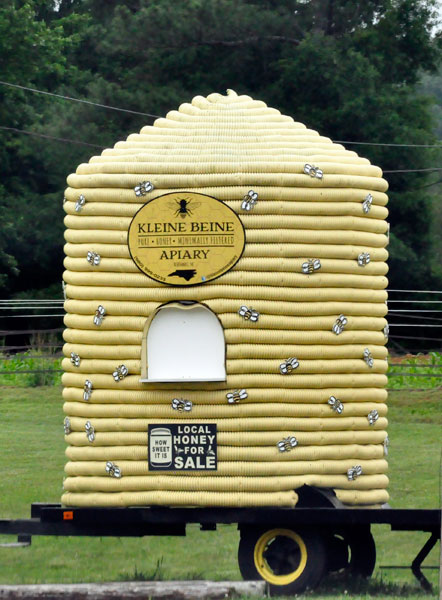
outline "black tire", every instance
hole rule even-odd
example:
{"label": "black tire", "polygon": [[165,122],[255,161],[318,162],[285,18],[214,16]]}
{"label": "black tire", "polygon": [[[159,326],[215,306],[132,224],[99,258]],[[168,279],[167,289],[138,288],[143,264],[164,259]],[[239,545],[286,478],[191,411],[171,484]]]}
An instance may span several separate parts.
{"label": "black tire", "polygon": [[318,585],[326,570],[326,554],[324,541],[321,535],[313,529],[298,529],[294,530],[284,527],[268,528],[255,529],[249,528],[241,530],[241,534],[238,552],[238,560],[240,572],[245,580],[258,580],[263,579],[268,582],[271,595],[290,595],[302,592],[308,588],[313,589]]}
{"label": "black tire", "polygon": [[333,572],[341,574],[346,577],[358,577],[369,578],[372,574],[374,570],[376,561],[376,548],[374,539],[369,528],[360,528],[356,527],[351,530],[346,530],[338,532],[332,532],[326,542],[328,562],[327,568],[329,572]]}
{"label": "black tire", "polygon": [[370,530],[370,529],[358,532],[357,530],[352,532],[347,536],[347,540],[350,551],[349,572],[351,576],[357,576],[365,578],[370,578],[375,568],[376,560],[376,549],[375,542]]}

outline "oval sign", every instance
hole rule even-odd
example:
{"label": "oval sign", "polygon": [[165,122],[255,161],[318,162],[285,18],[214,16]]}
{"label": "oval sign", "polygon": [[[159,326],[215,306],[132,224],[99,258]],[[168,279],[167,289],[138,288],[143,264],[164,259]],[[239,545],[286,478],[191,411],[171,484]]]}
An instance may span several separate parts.
{"label": "oval sign", "polygon": [[129,227],[128,236],[128,244],[131,257],[140,270],[155,281],[176,286],[188,286],[201,284],[216,279],[231,269],[239,260],[243,252],[245,244],[245,232],[241,221],[236,213],[222,202],[212,197],[198,193],[182,191],[165,194],[146,203],[134,216]]}

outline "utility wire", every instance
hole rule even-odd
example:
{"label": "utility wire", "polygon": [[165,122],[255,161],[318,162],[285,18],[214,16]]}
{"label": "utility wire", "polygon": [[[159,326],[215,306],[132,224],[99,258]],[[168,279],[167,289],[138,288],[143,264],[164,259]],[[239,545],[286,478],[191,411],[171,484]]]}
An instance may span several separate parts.
{"label": "utility wire", "polygon": [[[388,299],[388,304],[393,303],[400,303],[413,304],[417,303],[422,304],[442,304],[442,300],[404,300]],[[52,299],[44,300],[18,300],[12,299],[10,300],[0,300],[0,305],[7,303],[14,303],[18,302],[29,303],[39,303],[37,302],[46,303],[58,303],[63,306],[64,300],[50,300]],[[422,292],[425,293],[442,293],[442,292],[437,291]],[[389,292],[402,291],[400,290],[386,290]],[[421,310],[417,312],[422,312]],[[414,291],[417,293],[418,291]]]}
{"label": "utility wire", "polygon": [[424,327],[437,328],[442,327],[442,325],[432,324],[422,324],[396,323],[389,323],[389,326],[392,327],[400,326],[401,327]]}
{"label": "utility wire", "polygon": [[[402,314],[402,311],[401,314],[397,315],[391,315],[391,318],[398,317],[413,319],[429,320],[434,321],[442,321],[442,319],[435,317],[427,317],[416,315],[412,315]],[[389,314],[396,311],[389,311],[388,315]]]}
{"label": "utility wire", "polygon": [[18,303],[35,302],[62,302],[63,300],[64,299],[40,298],[35,299],[25,298],[11,298],[7,299],[0,299],[0,303],[5,302],[9,303],[10,302]]}
{"label": "utility wire", "polygon": [[[45,134],[38,133],[11,127],[4,126],[0,126],[0,130],[11,131],[28,135],[52,140],[64,143],[70,143],[96,148],[103,150],[107,147],[105,146],[101,146],[68,138],[62,138]],[[434,167],[429,168],[420,169],[388,170],[383,170],[383,174],[406,173],[436,172],[442,171],[441,167]]]}
{"label": "utility wire", "polygon": [[[437,310],[439,309],[433,310],[408,310],[406,308],[402,309],[396,309],[387,311],[390,313],[395,312],[405,313],[409,313],[411,312],[420,314],[424,312],[428,313],[429,312],[435,312],[439,313],[442,312],[442,310]],[[428,319],[432,319],[434,317],[427,317]],[[404,317],[406,316],[405,314]]]}
{"label": "utility wire", "polygon": [[13,84],[8,82],[0,81],[0,85],[16,88],[35,93],[38,93],[54,97],[65,100],[73,101],[87,104],[107,109],[128,113],[151,117],[152,118],[161,118],[160,116],[142,112],[111,106],[91,101],[67,96],[59,94],[52,93],[16,84]]}
{"label": "utility wire", "polygon": [[[45,134],[38,133],[11,127],[1,126],[0,127],[1,130],[12,131],[19,133],[26,134],[31,136],[44,138],[64,143],[72,143],[85,146],[96,148],[103,150],[107,147],[105,146],[101,146],[77,140],[73,140],[68,138],[62,138]],[[438,167],[432,168],[417,169],[401,170],[384,170],[383,174],[402,173],[408,173],[431,172],[437,172],[442,171],[442,168]]]}
{"label": "utility wire", "polygon": [[422,144],[413,144],[391,143],[368,142],[352,141],[332,140],[336,143],[346,144],[367,145],[374,146],[397,147],[405,147],[428,148],[441,148],[442,150],[442,145]]}
{"label": "utility wire", "polygon": [[[0,346],[0,352],[7,352],[13,350],[35,350],[36,348],[35,346],[27,345],[16,345],[14,346]],[[58,349],[63,347],[63,344],[57,344],[55,343],[51,344],[47,343],[49,344],[38,344],[38,348],[47,348]]]}
{"label": "utility wire", "polygon": [[100,146],[76,140],[65,138],[61,138],[44,134],[42,134],[25,130],[9,127],[4,126],[0,126],[0,129],[12,131],[29,135],[37,137],[40,137],[57,141],[65,143],[72,143],[85,146],[97,148],[103,150],[105,146]]}
{"label": "utility wire", "polygon": [[0,336],[11,335],[25,335],[43,333],[55,333],[64,331],[64,328],[53,328],[51,329],[47,329],[25,330],[0,330]]}
{"label": "utility wire", "polygon": [[410,173],[425,172],[429,172],[442,171],[442,168],[438,167],[433,168],[413,169],[388,170],[383,170],[383,173]]}
{"label": "utility wire", "polygon": [[[65,95],[53,93],[21,85],[3,81],[0,81],[0,85],[11,87],[34,93],[37,93],[61,99],[83,103],[107,109],[154,118],[163,118],[159,115],[131,110],[95,102],[88,100],[71,97]],[[436,144],[411,144],[393,143],[371,142],[332,140],[336,143],[346,144],[367,145],[375,146],[398,147],[434,148],[442,148],[442,145]],[[392,171],[384,171],[387,172],[394,172]]]}
{"label": "utility wire", "polygon": [[420,340],[436,342],[442,342],[442,339],[433,338],[425,337],[415,337],[411,336],[395,335],[389,335],[389,338],[394,339],[405,339]]}
{"label": "utility wire", "polygon": [[423,304],[421,303],[428,304],[442,304],[442,300],[429,301],[427,300],[394,300],[388,299],[388,304],[393,303],[397,303],[416,304],[416,303]]}
{"label": "utility wire", "polygon": [[[442,294],[442,289],[441,291],[427,290],[410,290],[392,289],[388,289],[385,291],[390,292],[396,292],[415,293],[425,293],[438,294]],[[426,301],[421,301],[424,302]]]}
{"label": "utility wire", "polygon": [[24,315],[1,315],[0,318],[4,318],[8,319],[13,318],[30,318],[51,317],[63,317],[66,315],[64,314],[26,314]]}
{"label": "utility wire", "polygon": [[[38,305],[36,306],[31,304],[30,306],[10,306],[0,305],[0,310],[43,310],[57,308],[64,308],[61,306],[52,306]],[[416,310],[415,312],[421,312],[417,310]],[[432,312],[434,311],[430,311],[428,312]],[[407,312],[409,311],[404,311]]]}

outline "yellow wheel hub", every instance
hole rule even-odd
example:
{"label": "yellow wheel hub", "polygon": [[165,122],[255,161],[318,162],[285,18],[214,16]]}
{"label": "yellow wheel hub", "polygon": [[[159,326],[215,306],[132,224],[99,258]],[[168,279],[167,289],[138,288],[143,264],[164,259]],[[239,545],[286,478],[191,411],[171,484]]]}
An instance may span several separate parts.
{"label": "yellow wheel hub", "polygon": [[[257,540],[254,550],[254,561],[256,569],[262,578],[271,584],[283,586],[291,583],[300,577],[304,570],[307,562],[307,548],[302,538],[296,533],[289,529],[278,528],[267,531]],[[286,538],[295,544],[284,544],[286,548],[282,545],[276,550],[279,555],[284,558],[284,570],[288,570],[289,572],[281,574],[275,572],[274,560],[270,560],[270,565],[267,555],[272,552],[271,548],[272,544],[278,544],[277,538]],[[295,550],[295,554],[286,547],[290,545],[290,550]],[[298,560],[296,557],[296,549],[299,553]],[[298,564],[289,565],[293,561]],[[293,570],[289,570],[292,566]]]}

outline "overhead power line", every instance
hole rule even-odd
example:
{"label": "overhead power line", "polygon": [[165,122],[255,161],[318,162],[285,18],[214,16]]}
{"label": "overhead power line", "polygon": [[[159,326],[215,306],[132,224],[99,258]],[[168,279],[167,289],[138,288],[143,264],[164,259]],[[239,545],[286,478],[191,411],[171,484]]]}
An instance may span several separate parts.
{"label": "overhead power line", "polygon": [[442,304],[442,300],[435,300],[431,301],[427,300],[393,300],[389,299],[387,304],[393,303],[397,303],[414,304],[418,303],[419,304]]}
{"label": "overhead power line", "polygon": [[65,301],[62,299],[31,299],[26,298],[22,299],[0,299],[0,304],[8,303],[26,303],[24,304],[33,303],[45,303],[43,304],[52,303],[62,303]]}
{"label": "overhead power line", "polygon": [[[0,311],[16,311],[33,310],[37,312],[33,313],[37,316],[42,316],[39,311],[48,310],[52,310],[51,311],[55,309],[59,310],[63,310],[63,306],[36,306],[32,305],[30,306],[19,306],[21,307],[13,306],[0,306]],[[5,314],[5,312],[1,312],[0,317],[7,318],[12,315]],[[18,313],[12,313],[16,315]],[[50,313],[53,314],[55,313]]]}
{"label": "overhead power line", "polygon": [[59,98],[60,99],[72,101],[86,104],[96,106],[102,108],[128,113],[155,118],[162,118],[157,115],[116,107],[95,102],[83,99],[81,99],[53,93],[41,90],[7,82],[0,81],[0,85],[16,88],[31,92]]}
{"label": "overhead power line", "polygon": [[442,168],[438,167],[433,168],[413,169],[386,170],[383,170],[383,173],[408,173],[427,172],[431,172],[442,171]]}
{"label": "overhead power line", "polygon": [[400,323],[389,323],[389,327],[417,327],[421,328],[425,327],[436,328],[442,327],[442,325],[434,324],[420,324]]}
{"label": "overhead power line", "polygon": [[435,145],[431,144],[414,144],[392,143],[371,142],[349,141],[335,140],[334,139],[335,143],[347,144],[366,145],[375,146],[398,147],[405,147],[428,148],[441,148],[442,150],[442,145],[436,144]]}
{"label": "overhead power line", "polygon": [[[442,312],[442,310],[438,309],[430,310],[411,310],[404,308],[400,308],[402,309],[397,309],[389,310],[388,313],[392,312],[409,313],[411,312],[420,314],[424,312]],[[433,319],[433,317],[424,317],[429,319]]]}
{"label": "overhead power line", "polygon": [[[34,93],[42,94],[48,96],[60,99],[82,103],[111,110],[155,118],[163,118],[159,115],[158,115],[107,105],[84,99],[82,99],[54,93],[4,81],[0,81],[0,84],[8,87],[15,88]],[[375,146],[394,147],[427,148],[442,148],[442,144],[419,144],[374,142],[342,140],[333,140],[333,142],[342,144],[363,145]],[[383,171],[386,172],[415,172],[413,171]],[[60,138],[50,138],[53,139],[62,139]]]}
{"label": "overhead power line", "polygon": [[442,342],[442,339],[437,338],[425,337],[420,337],[397,335],[389,335],[389,339],[405,339],[420,340],[436,342]]}
{"label": "overhead power line", "polygon": [[[28,135],[52,140],[64,143],[70,143],[101,149],[99,150],[104,150],[106,146],[102,146],[90,143],[72,139],[68,138],[62,138],[45,134],[43,134],[26,130],[23,130],[16,128],[4,126],[0,126],[0,130],[11,131]],[[442,171],[441,167],[432,167],[421,169],[387,170],[383,171],[384,174],[405,173],[437,172]]]}
{"label": "overhead power line", "polygon": [[17,133],[25,134],[36,137],[40,137],[57,141],[65,143],[73,143],[78,145],[82,145],[97,148],[103,150],[105,146],[100,146],[93,144],[77,140],[73,140],[68,138],[62,138],[54,136],[47,135],[11,127],[1,126],[0,125],[0,129],[5,130],[13,131]]}
{"label": "overhead power line", "polygon": [[51,329],[46,329],[24,330],[0,330],[0,336],[11,335],[24,335],[44,333],[55,333],[64,331],[64,328],[53,328]]}
{"label": "overhead power line", "polygon": [[[431,290],[411,290],[391,289],[387,289],[387,292],[396,292],[415,293],[421,293],[438,294],[442,294],[442,289],[441,291]],[[426,301],[421,301],[424,302]]]}
{"label": "overhead power line", "polygon": [[66,315],[62,314],[25,314],[23,315],[2,315],[0,318],[4,318],[8,319],[13,318],[31,318],[52,317],[63,317]]}

